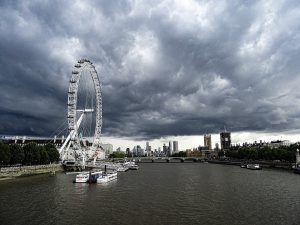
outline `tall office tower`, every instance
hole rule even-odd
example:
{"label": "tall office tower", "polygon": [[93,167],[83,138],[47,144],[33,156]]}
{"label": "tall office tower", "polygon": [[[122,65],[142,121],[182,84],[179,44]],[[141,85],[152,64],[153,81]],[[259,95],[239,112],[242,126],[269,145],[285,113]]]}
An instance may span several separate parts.
{"label": "tall office tower", "polygon": [[146,152],[147,156],[150,156],[151,147],[149,146],[149,142],[146,142]]}
{"label": "tall office tower", "polygon": [[137,147],[135,145],[132,150],[133,154],[133,156],[137,156]]}
{"label": "tall office tower", "polygon": [[132,155],[129,153],[131,153],[129,148],[126,148],[126,154],[127,156]]}
{"label": "tall office tower", "polygon": [[171,156],[173,153],[173,148],[172,143],[173,142],[169,141],[169,155]]}
{"label": "tall office tower", "polygon": [[167,155],[168,148],[167,147],[164,143],[163,146],[163,154],[166,155]]}
{"label": "tall office tower", "polygon": [[211,135],[205,134],[204,137],[204,147],[205,147],[210,150],[212,149]]}
{"label": "tall office tower", "polygon": [[173,141],[173,149],[174,153],[178,153],[178,141]]}
{"label": "tall office tower", "polygon": [[158,147],[158,153],[161,153],[161,147]]}
{"label": "tall office tower", "polygon": [[137,152],[137,156],[140,156],[138,157],[143,156],[144,156],[144,150],[140,147],[142,146],[138,145],[136,146]]}
{"label": "tall office tower", "polygon": [[231,145],[231,133],[226,131],[225,129],[225,131],[220,133],[221,149],[222,150],[229,150]]}
{"label": "tall office tower", "polygon": [[148,156],[153,156],[153,152],[151,146],[149,146]]}

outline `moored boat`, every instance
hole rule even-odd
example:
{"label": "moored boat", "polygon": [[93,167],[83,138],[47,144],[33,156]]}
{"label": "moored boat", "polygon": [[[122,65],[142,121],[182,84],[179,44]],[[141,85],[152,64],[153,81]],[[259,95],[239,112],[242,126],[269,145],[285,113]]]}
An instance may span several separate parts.
{"label": "moored boat", "polygon": [[300,174],[300,164],[295,164],[297,165],[293,166],[293,172],[299,174]]}
{"label": "moored boat", "polygon": [[261,170],[261,168],[259,164],[247,164],[246,168],[248,169],[255,170]]}
{"label": "moored boat", "polygon": [[103,172],[104,171],[92,171],[94,172],[90,172],[88,182],[91,183],[97,183],[97,179],[102,176]]}
{"label": "moored boat", "polygon": [[77,175],[76,174],[75,183],[87,183],[89,180],[89,173],[87,172],[83,172],[85,173],[81,173]]}
{"label": "moored boat", "polygon": [[127,172],[129,170],[128,167],[122,166],[121,166],[117,168],[117,172]]}
{"label": "moored boat", "polygon": [[124,165],[126,167],[130,170],[135,170],[139,169],[138,165],[135,165],[137,164],[133,161],[129,162],[125,162]]}
{"label": "moored boat", "polygon": [[118,172],[115,171],[111,172],[103,173],[102,176],[101,176],[97,178],[97,183],[107,183],[109,182],[117,179],[117,173]]}
{"label": "moored boat", "polygon": [[135,164],[134,165],[130,165],[129,164],[128,169],[133,170],[138,170],[139,168],[139,166]]}
{"label": "moored boat", "polygon": [[294,168],[294,173],[300,174],[300,168],[296,168],[295,170]]}

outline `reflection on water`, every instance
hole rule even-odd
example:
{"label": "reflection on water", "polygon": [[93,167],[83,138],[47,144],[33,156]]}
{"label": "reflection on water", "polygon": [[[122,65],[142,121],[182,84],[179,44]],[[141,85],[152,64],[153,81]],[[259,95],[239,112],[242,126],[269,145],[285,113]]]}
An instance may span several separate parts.
{"label": "reflection on water", "polygon": [[45,175],[18,179],[11,181],[0,181],[0,224],[149,224],[264,224],[299,224],[300,214],[300,176],[286,171],[267,170],[257,171],[248,170],[233,166],[193,163],[168,164],[163,163],[140,164],[140,170],[118,174],[118,179],[105,184],[95,184],[73,183],[76,174],[71,175],[59,174],[52,176]]}
{"label": "reflection on water", "polygon": [[112,187],[116,185],[117,181],[117,179],[111,181],[110,182],[104,183],[98,183],[94,185],[98,185],[104,187]]}
{"label": "reflection on water", "polygon": [[87,191],[88,193],[89,184],[87,183],[74,183],[74,188],[75,194],[81,195],[86,194]]}

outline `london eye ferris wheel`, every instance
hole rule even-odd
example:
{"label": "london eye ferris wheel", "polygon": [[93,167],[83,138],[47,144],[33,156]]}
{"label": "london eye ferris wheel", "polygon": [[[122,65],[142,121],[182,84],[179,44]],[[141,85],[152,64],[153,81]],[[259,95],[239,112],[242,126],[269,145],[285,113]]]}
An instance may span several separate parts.
{"label": "london eye ferris wheel", "polygon": [[68,160],[72,159],[76,161],[81,161],[85,164],[86,159],[91,158],[95,159],[104,157],[104,154],[100,146],[100,140],[102,124],[102,97],[100,80],[95,67],[92,62],[86,59],[81,59],[75,65],[69,82],[68,99],[67,110],[68,108],[67,118],[69,134],[68,136],[59,150],[62,160]]}

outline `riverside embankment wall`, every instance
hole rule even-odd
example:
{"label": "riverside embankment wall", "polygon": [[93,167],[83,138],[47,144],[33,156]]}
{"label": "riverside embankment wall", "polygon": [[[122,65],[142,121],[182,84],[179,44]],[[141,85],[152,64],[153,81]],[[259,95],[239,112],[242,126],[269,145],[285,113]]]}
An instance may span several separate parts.
{"label": "riverside embankment wall", "polygon": [[254,161],[248,162],[244,160],[239,161],[227,160],[208,160],[209,163],[221,164],[230,165],[234,165],[239,166],[242,164],[253,163],[260,164],[261,167],[266,168],[271,168],[284,169],[291,170],[293,165],[296,163],[284,162],[264,161]]}
{"label": "riverside embankment wall", "polygon": [[0,178],[11,178],[23,176],[27,176],[40,174],[51,173],[62,171],[63,171],[63,166],[60,164],[51,164],[47,165],[40,165],[28,166],[8,167],[1,167],[0,170]]}

